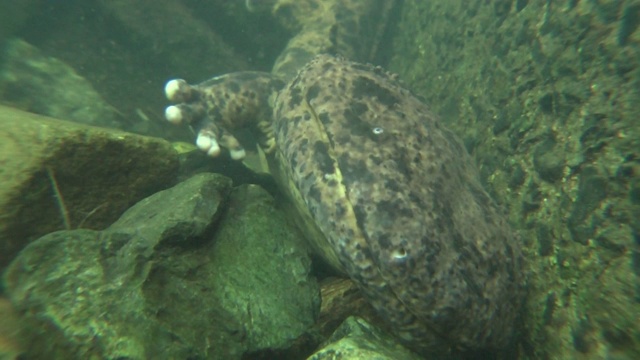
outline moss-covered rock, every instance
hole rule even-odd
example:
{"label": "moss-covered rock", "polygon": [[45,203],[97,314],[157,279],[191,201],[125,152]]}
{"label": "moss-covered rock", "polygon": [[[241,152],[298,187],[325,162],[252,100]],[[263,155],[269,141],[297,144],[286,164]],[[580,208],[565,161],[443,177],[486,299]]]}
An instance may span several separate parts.
{"label": "moss-covered rock", "polygon": [[26,350],[26,358],[71,359],[116,359],[240,359],[244,353],[287,347],[312,324],[319,309],[319,291],[315,279],[309,277],[310,260],[303,244],[274,205],[273,199],[258,186],[246,185],[232,190],[230,180],[220,175],[200,174],[169,189],[157,193],[133,206],[116,222],[104,231],[84,230],[58,231],[42,237],[24,249],[7,270],[4,277],[8,295],[24,321],[23,335],[31,345]]}
{"label": "moss-covered rock", "polygon": [[67,228],[103,229],[120,216],[122,212],[139,200],[174,183],[178,168],[177,154],[170,144],[164,140],[136,135],[115,130],[91,127],[41,116],[6,107],[0,106],[0,210],[0,268],[4,268],[17,252],[31,241],[50,232]]}

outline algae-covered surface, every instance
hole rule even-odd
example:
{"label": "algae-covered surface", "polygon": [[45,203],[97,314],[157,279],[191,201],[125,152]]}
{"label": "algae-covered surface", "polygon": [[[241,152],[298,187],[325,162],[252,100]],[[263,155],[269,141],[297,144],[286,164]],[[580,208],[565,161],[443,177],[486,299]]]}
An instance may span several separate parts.
{"label": "algae-covered surface", "polygon": [[479,2],[457,1],[405,1],[394,44],[394,55],[389,67],[400,74],[413,90],[422,95],[448,126],[461,135],[481,170],[483,180],[493,197],[505,205],[512,223],[520,233],[526,248],[531,277],[528,302],[523,315],[523,358],[637,358],[640,354],[640,252],[640,163],[640,30],[640,3],[636,1],[495,1]]}

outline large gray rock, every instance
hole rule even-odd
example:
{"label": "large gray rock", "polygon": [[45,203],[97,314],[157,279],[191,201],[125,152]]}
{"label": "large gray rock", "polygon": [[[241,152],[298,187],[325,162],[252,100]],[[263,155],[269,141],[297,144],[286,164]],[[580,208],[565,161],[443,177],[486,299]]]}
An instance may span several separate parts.
{"label": "large gray rock", "polygon": [[29,348],[27,356],[37,358],[83,358],[180,359],[194,358],[239,359],[245,352],[286,347],[312,324],[319,307],[318,287],[314,279],[309,277],[310,260],[303,245],[274,206],[273,199],[257,185],[244,185],[232,191],[230,179],[215,174],[199,174],[175,187],[158,193],[138,203],[105,231],[77,230],[51,233],[30,244],[8,268],[5,277],[9,297],[24,317],[26,333],[35,345]]}

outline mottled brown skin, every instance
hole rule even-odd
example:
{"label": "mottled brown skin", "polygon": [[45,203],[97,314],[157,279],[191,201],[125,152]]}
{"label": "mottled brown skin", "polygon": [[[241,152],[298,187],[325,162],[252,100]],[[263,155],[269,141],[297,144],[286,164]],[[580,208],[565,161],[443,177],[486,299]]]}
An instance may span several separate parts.
{"label": "mottled brown skin", "polygon": [[269,97],[283,87],[284,83],[268,73],[247,71],[219,76],[196,85],[192,86],[181,80],[181,85],[179,90],[172,100],[180,103],[174,106],[180,109],[183,118],[182,122],[192,125],[198,134],[205,134],[218,139],[222,146],[232,151],[242,149],[241,145],[228,129],[249,128],[255,128],[260,135],[259,144],[268,152],[272,152],[275,146],[271,124],[271,109],[269,105]]}
{"label": "mottled brown skin", "polygon": [[[512,337],[523,290],[522,259],[517,238],[478,180],[478,174],[461,142],[413,95],[382,69],[322,54],[310,62],[271,101],[273,127],[264,133],[266,137],[274,135],[275,146],[271,156],[276,177],[297,205],[307,234],[329,262],[342,269],[359,285],[372,305],[404,343],[424,353],[447,353],[456,349],[503,348]],[[227,132],[238,126],[246,126],[248,120],[225,116],[234,113],[220,107],[219,97],[227,99],[224,104],[232,104],[234,95],[249,92],[270,77],[265,74],[247,81],[240,91],[225,90],[226,82],[198,86],[199,98],[205,98],[210,122]],[[256,93],[254,98],[263,99],[253,105],[264,107],[266,96]]]}

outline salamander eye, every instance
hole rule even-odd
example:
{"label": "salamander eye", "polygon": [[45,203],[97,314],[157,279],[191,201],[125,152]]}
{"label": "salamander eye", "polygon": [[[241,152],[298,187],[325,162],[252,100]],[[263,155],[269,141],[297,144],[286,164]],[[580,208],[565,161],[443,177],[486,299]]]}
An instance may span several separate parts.
{"label": "salamander eye", "polygon": [[376,127],[372,129],[372,133],[375,135],[379,135],[383,133],[384,131],[384,129],[380,127]]}
{"label": "salamander eye", "polygon": [[397,248],[392,251],[391,254],[394,260],[401,260],[406,258],[408,254],[406,250],[403,248]]}

